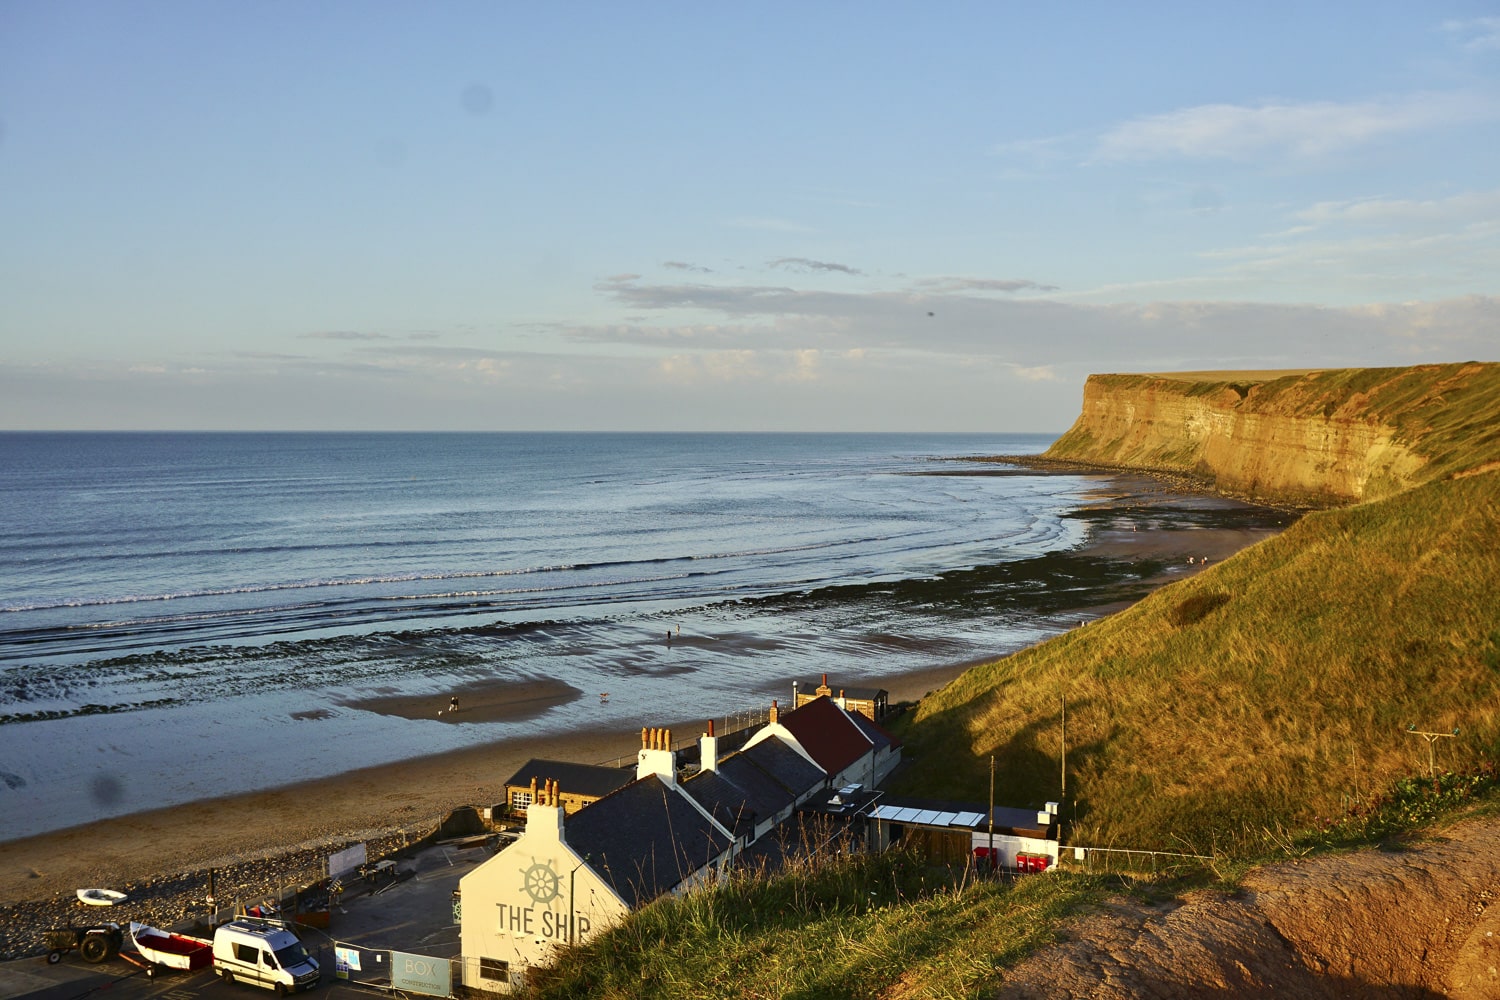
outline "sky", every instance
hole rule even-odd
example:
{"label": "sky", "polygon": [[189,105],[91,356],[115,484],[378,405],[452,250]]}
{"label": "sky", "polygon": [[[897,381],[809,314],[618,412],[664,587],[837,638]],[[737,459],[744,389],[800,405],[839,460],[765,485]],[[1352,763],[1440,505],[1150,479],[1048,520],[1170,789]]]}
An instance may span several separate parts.
{"label": "sky", "polygon": [[0,0],[0,429],[938,431],[1061,432],[1077,417],[1085,377],[1100,372],[1381,366],[1500,358],[1500,3],[577,3],[193,2]]}

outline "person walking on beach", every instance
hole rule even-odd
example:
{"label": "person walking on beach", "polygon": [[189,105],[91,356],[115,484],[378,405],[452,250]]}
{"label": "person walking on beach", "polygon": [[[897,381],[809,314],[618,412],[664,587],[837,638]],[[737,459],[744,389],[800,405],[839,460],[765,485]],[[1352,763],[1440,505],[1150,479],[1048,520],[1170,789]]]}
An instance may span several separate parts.
{"label": "person walking on beach", "polygon": [[450,698],[448,710],[450,713],[457,712],[459,707],[459,702],[458,697],[455,695]]}

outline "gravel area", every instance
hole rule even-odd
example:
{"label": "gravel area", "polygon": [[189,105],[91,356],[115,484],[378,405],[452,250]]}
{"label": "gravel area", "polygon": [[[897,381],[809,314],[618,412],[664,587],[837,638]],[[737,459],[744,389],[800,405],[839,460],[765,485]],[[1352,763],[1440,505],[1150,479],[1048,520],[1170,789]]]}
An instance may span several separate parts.
{"label": "gravel area", "polygon": [[[85,906],[74,894],[0,905],[0,962],[45,954],[44,934],[50,928],[116,922],[124,926],[133,920],[166,929],[189,923],[207,923],[211,914],[208,900],[211,871],[215,896],[222,913],[240,904],[250,906],[284,897],[323,880],[327,855],[361,841],[345,839],[264,856],[228,856],[219,864],[109,887],[129,892],[128,901],[112,907]],[[421,836],[414,832],[386,830],[364,839],[370,861],[393,855]]]}

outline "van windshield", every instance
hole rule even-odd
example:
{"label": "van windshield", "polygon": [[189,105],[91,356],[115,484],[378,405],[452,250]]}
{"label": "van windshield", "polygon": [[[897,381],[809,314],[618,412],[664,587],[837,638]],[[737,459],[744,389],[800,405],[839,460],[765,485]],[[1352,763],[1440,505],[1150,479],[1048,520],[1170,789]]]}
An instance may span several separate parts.
{"label": "van windshield", "polygon": [[280,968],[285,969],[290,969],[308,961],[309,957],[300,942],[285,947],[275,952],[275,956]]}

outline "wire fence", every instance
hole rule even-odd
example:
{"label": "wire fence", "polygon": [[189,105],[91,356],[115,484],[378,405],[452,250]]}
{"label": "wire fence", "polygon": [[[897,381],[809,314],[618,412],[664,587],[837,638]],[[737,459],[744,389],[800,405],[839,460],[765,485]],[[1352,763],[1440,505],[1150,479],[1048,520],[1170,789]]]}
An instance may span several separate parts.
{"label": "wire fence", "polygon": [[1073,846],[1061,849],[1060,858],[1071,857],[1074,862],[1081,862],[1086,871],[1104,870],[1113,871],[1123,868],[1128,871],[1147,869],[1154,872],[1162,869],[1179,867],[1188,862],[1213,862],[1215,857],[1194,854],[1153,850]]}

